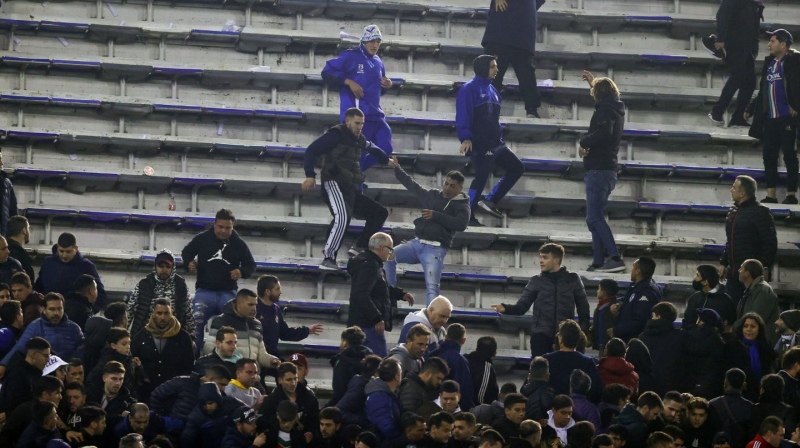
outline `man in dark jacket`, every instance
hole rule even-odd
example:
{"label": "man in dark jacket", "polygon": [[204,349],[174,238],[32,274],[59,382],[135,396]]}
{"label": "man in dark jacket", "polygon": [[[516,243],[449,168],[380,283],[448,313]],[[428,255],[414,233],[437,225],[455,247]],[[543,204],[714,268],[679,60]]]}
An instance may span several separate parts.
{"label": "man in dark jacket", "polygon": [[38,292],[33,290],[33,285],[30,278],[26,272],[17,272],[12,278],[10,285],[13,300],[20,301],[23,313],[23,325],[26,326],[35,319],[39,318],[44,308],[44,295]]}
{"label": "man in dark jacket", "polygon": [[719,314],[723,321],[723,326],[732,326],[737,318],[737,314],[736,307],[729,295],[725,293],[719,283],[719,274],[716,267],[707,264],[698,266],[692,284],[693,288],[696,292],[691,295],[687,301],[686,307],[682,324],[683,329],[696,324],[697,318],[697,310],[707,308],[714,309]]}
{"label": "man in dark jacket", "polygon": [[[7,174],[3,171],[0,175],[0,234],[7,235],[8,225],[10,218],[19,214],[16,197],[13,185]],[[0,153],[0,170],[3,166],[2,153]]]}
{"label": "man in dark jacket", "polygon": [[541,106],[541,99],[538,91],[533,60],[535,51],[537,27],[537,11],[544,4],[546,0],[531,0],[517,1],[493,0],[490,5],[487,25],[481,43],[485,53],[497,56],[498,73],[494,80],[493,85],[498,92],[502,90],[503,78],[510,64],[514,70],[524,99],[526,113],[529,118],[539,118],[537,109]]}
{"label": "man in dark jacket", "polygon": [[196,396],[196,405],[186,419],[186,424],[181,433],[180,445],[185,447],[216,448],[220,446],[230,420],[229,414],[223,409],[223,397],[217,385],[210,382],[201,384]]}
{"label": "man in dark jacket", "polygon": [[331,358],[330,363],[333,368],[332,383],[333,394],[326,406],[336,406],[338,402],[344,395],[348,387],[348,383],[352,377],[358,374],[360,370],[359,364],[364,357],[373,353],[370,349],[363,345],[366,337],[362,330],[357,327],[350,327],[342,331],[340,345],[341,350]]}
{"label": "man in dark jacket", "polygon": [[470,371],[469,361],[461,353],[461,349],[466,341],[466,330],[463,325],[455,323],[450,325],[447,330],[447,338],[439,347],[430,354],[431,357],[438,357],[447,363],[449,369],[449,373],[446,378],[455,381],[463,386],[460,390],[460,397],[459,404],[460,408],[466,411],[470,409],[474,406],[474,398],[472,387],[472,375]]}
{"label": "man in dark jacket", "polygon": [[229,378],[236,378],[236,367],[235,362],[242,357],[240,353],[237,353],[238,341],[237,331],[231,327],[225,326],[219,328],[216,332],[214,344],[214,348],[211,352],[199,357],[196,361],[194,371],[203,376],[212,365],[218,365],[224,367],[229,373]]}
{"label": "man in dark jacket", "polygon": [[26,342],[24,359],[19,360],[9,368],[4,378],[3,386],[0,390],[0,413],[4,413],[7,418],[18,405],[34,398],[33,387],[36,380],[42,376],[43,369],[49,360],[52,346],[45,339],[38,337],[34,337]]}
{"label": "man in dark jacket", "polygon": [[387,209],[362,193],[359,187],[363,182],[365,177],[360,166],[361,154],[366,151],[381,163],[393,166],[385,152],[361,135],[365,120],[364,113],[354,106],[344,113],[344,123],[333,127],[308,146],[304,158],[304,167],[306,178],[302,185],[302,191],[307,192],[316,185],[314,166],[318,157],[323,157],[321,172],[321,178],[324,199],[333,216],[330,232],[323,251],[324,259],[320,266],[321,270],[340,271],[336,261],[337,253],[353,214],[364,216],[365,224],[354,245],[349,252],[355,255],[367,248],[369,238],[381,229],[388,215]]}
{"label": "man in dark jacket", "polygon": [[466,357],[469,363],[470,371],[472,375],[472,380],[474,399],[476,405],[485,404],[489,405],[498,399],[499,389],[495,369],[493,364],[493,360],[497,353],[497,340],[492,336],[482,336],[477,341],[475,351],[469,353]]}
{"label": "man in dark jacket", "polygon": [[501,304],[491,306],[501,314],[524,315],[533,304],[534,306],[530,342],[532,357],[539,356],[553,351],[556,333],[561,322],[574,316],[576,308],[582,331],[587,332],[589,327],[590,310],[585,290],[580,276],[563,268],[564,246],[548,242],[539,248],[539,260],[541,273],[531,277],[516,305]]}
{"label": "man in dark jacket", "polygon": [[438,395],[438,389],[450,370],[447,365],[441,358],[431,357],[425,361],[419,374],[413,374],[403,378],[398,387],[396,394],[399,399],[400,408],[403,413],[408,412],[418,413],[418,410],[426,403],[435,400]]}
{"label": "man in dark jacket", "polygon": [[800,379],[797,378],[800,374],[800,347],[792,347],[785,352],[781,360],[781,370],[777,373],[784,381],[783,401],[796,409],[800,407]]}
{"label": "man in dark jacket", "polygon": [[138,388],[138,398],[143,401],[149,402],[150,393],[157,387],[166,381],[177,376],[190,374],[194,365],[193,347],[191,337],[181,326],[177,318],[173,315],[170,300],[160,297],[155,300],[153,312],[145,328],[133,337],[131,351],[133,356],[140,360],[146,377],[145,385]]}
{"label": "man in dark jacket", "polygon": [[652,318],[648,320],[644,330],[638,337],[648,348],[653,365],[653,373],[656,384],[656,391],[661,397],[668,391],[677,390],[683,386],[681,375],[683,370],[680,359],[681,355],[681,331],[673,326],[677,316],[677,310],[672,303],[666,301],[657,303],[652,309]]}
{"label": "man in dark jacket", "polygon": [[110,361],[103,368],[102,383],[96,384],[87,384],[87,403],[92,403],[97,405],[106,412],[107,418],[107,427],[105,436],[113,435],[115,426],[121,421],[129,410],[129,407],[135,402],[130,392],[123,384],[126,373],[125,367],[120,363],[116,361]]}
{"label": "man in dark jacket", "polygon": [[558,350],[548,353],[543,356],[549,363],[549,384],[554,389],[556,394],[568,395],[570,391],[570,376],[573,370],[579,369],[588,374],[591,379],[590,399],[597,400],[603,387],[603,384],[593,358],[576,350],[582,336],[581,330],[576,321],[568,319],[561,323],[558,334]]}
{"label": "man in dark jacket", "polygon": [[58,430],[58,423],[59,421],[56,409],[56,405],[48,401],[37,401],[34,405],[32,415],[32,420],[16,442],[15,447],[24,448],[36,448],[48,446],[53,446],[50,442],[60,439],[60,434]]}
{"label": "man in dark jacket", "polygon": [[[185,421],[197,402],[198,392],[202,384],[213,382],[221,393],[229,383],[231,378],[223,366],[215,365],[208,368],[203,376],[196,373],[186,376],[175,377],[158,386],[150,395],[150,404],[151,410],[161,415]],[[243,405],[241,401],[222,393],[222,408],[228,413]]]}
{"label": "man in dark jacket", "polygon": [[12,278],[15,273],[23,272],[23,268],[19,261],[10,256],[10,251],[8,242],[4,237],[0,236],[0,282],[5,283],[6,285],[10,284]]}
{"label": "man in dark jacket", "polygon": [[[136,336],[147,324],[153,311],[155,300],[159,298],[168,299],[174,311],[175,316],[183,329],[194,338],[196,329],[192,312],[192,305],[189,300],[187,287],[185,279],[176,273],[174,255],[167,249],[163,249],[156,255],[154,271],[139,281],[127,300],[130,330],[132,335]],[[195,341],[199,344],[203,341]]]}
{"label": "man in dark jacket", "polygon": [[[468,192],[472,217],[469,225],[482,226],[474,217],[474,212],[478,209],[498,219],[502,218],[502,213],[497,209],[497,205],[517,182],[524,172],[524,166],[517,156],[508,148],[504,141],[499,119],[501,99],[496,88],[491,84],[499,72],[497,57],[485,54],[474,59],[473,66],[475,76],[458,90],[456,102],[456,128],[458,137],[461,142],[460,153],[469,156],[476,173]],[[490,174],[495,170],[496,165],[506,172],[485,199],[480,199]],[[534,87],[536,81],[531,77]]]}
{"label": "man in dark jacket", "polygon": [[425,188],[415,181],[401,168],[397,158],[393,156],[392,161],[395,167],[395,175],[404,187],[418,198],[422,207],[422,215],[414,220],[415,236],[413,240],[397,245],[394,249],[395,258],[386,262],[385,266],[388,283],[392,286],[397,284],[396,271],[397,263],[420,264],[425,275],[426,291],[426,302],[429,306],[431,301],[440,294],[440,279],[446,255],[451,245],[456,232],[465,230],[469,222],[470,213],[469,199],[462,191],[465,178],[459,171],[448,172],[441,190]]}
{"label": "man in dark jacket", "polygon": [[109,331],[112,327],[127,328],[127,318],[126,305],[121,302],[113,302],[107,306],[102,315],[93,316],[88,319],[86,324],[85,339],[84,362],[84,370],[86,374],[92,371],[99,359],[106,344],[107,336]]}
{"label": "man in dark jacket", "polygon": [[34,288],[38,292],[45,294],[56,292],[66,297],[72,291],[75,280],[82,274],[88,274],[95,278],[99,295],[94,305],[94,310],[98,311],[106,306],[106,292],[94,263],[83,257],[77,245],[76,237],[70,233],[62,233],[59,237],[56,244],[52,247],[52,255],[47,257],[42,264]]}
{"label": "man in dark jacket", "polygon": [[764,171],[767,194],[761,203],[777,203],[778,157],[782,151],[787,173],[787,194],[782,204],[798,204],[797,196],[799,163],[795,142],[799,123],[798,112],[800,108],[800,52],[790,49],[794,38],[786,29],[780,29],[767,33],[771,36],[768,46],[770,55],[766,58],[762,70],[761,86],[758,94],[744,114],[744,118],[754,117],[750,135],[761,140],[763,151]]}
{"label": "man in dark jacket", "polygon": [[130,413],[123,418],[114,428],[117,439],[120,439],[128,434],[135,433],[141,434],[145,443],[149,445],[157,436],[164,436],[170,439],[176,440],[184,423],[168,417],[162,417],[151,411],[145,403],[139,402],[132,405],[130,409]]}
{"label": "man in dark jacket", "polygon": [[703,46],[713,55],[724,60],[730,71],[730,75],[717,101],[708,116],[716,125],[724,125],[724,115],[734,95],[738,91],[736,107],[729,124],[730,127],[748,125],[743,115],[751,98],[756,85],[755,72],[755,58],[758,52],[758,39],[764,6],[762,0],[722,0],[716,15],[716,33],[702,38]]}
{"label": "man in dark jacket", "polygon": [[277,415],[278,406],[282,401],[290,400],[297,404],[300,417],[298,426],[304,434],[317,434],[319,430],[319,403],[313,392],[307,387],[298,384],[297,367],[288,361],[278,365],[277,386],[273,392],[264,400],[259,409],[259,414],[264,417],[259,418],[258,426],[261,431],[275,432],[279,431],[279,423]]}
{"label": "man in dark jacket", "polygon": [[76,279],[73,288],[73,292],[68,295],[65,299],[64,310],[67,317],[78,325],[82,331],[85,330],[86,323],[93,313],[93,305],[98,296],[97,283],[92,275],[83,274]]}
{"label": "man in dark jacket", "polygon": [[413,306],[414,300],[413,295],[405,293],[402,289],[388,285],[383,268],[383,264],[393,254],[393,240],[387,233],[379,232],[371,236],[368,243],[368,248],[357,256],[350,259],[347,270],[351,277],[351,287],[349,301],[350,309],[347,325],[360,327],[366,336],[365,344],[374,353],[382,357],[387,357],[387,346],[384,332],[392,330],[392,320],[396,306],[395,301],[404,300]]}
{"label": "man in dark jacket", "polygon": [[664,408],[662,400],[653,392],[646,392],[639,396],[636,405],[629,403],[625,405],[620,414],[618,423],[626,428],[628,432],[627,442],[626,446],[635,447],[645,447],[648,434],[648,424],[656,418],[661,413]]}
{"label": "man in dark jacket", "polygon": [[653,258],[642,256],[634,262],[630,277],[632,283],[624,297],[619,300],[620,304],[615,306],[621,306],[617,322],[609,332],[609,337],[618,337],[627,343],[631,339],[637,337],[644,329],[651,316],[653,306],[663,300],[663,294],[661,288],[652,278],[655,272],[656,264]]}
{"label": "man in dark jacket", "polygon": [[234,425],[228,427],[220,446],[223,448],[242,448],[261,447],[265,445],[267,440],[266,433],[257,433],[256,421],[258,417],[256,411],[246,406],[242,406],[234,412],[232,418]]}
{"label": "man in dark jacket", "polygon": [[712,309],[698,311],[699,321],[697,325],[682,330],[681,345],[681,362],[684,367],[684,379],[685,385],[678,390],[688,391],[694,395],[710,399],[719,396],[722,391],[722,378],[725,363],[724,354],[724,342],[718,330],[721,324],[721,320],[718,314]]}
{"label": "man in dark jacket", "polygon": [[586,200],[586,222],[592,235],[593,261],[588,270],[599,272],[620,272],[625,270],[625,265],[622,260],[612,232],[605,218],[608,199],[616,184],[617,178],[617,157],[624,127],[625,104],[619,100],[619,91],[615,83],[609,78],[595,78],[589,71],[583,71],[583,79],[589,83],[591,94],[595,101],[595,111],[591,119],[588,134],[581,139],[579,153],[583,160],[585,172]]}
{"label": "man in dark jacket", "polygon": [[265,347],[269,353],[278,354],[278,340],[293,341],[300,341],[311,335],[319,335],[323,330],[323,324],[319,323],[314,324],[309,327],[304,326],[292,328],[287,325],[278,303],[282,294],[281,284],[277,276],[271,275],[264,275],[258,278],[256,291],[258,295],[257,310],[256,318],[261,322]]}
{"label": "man in dark jacket", "polygon": [[738,176],[730,190],[734,205],[728,213],[726,219],[726,242],[725,249],[720,259],[720,280],[727,278],[726,289],[734,304],[738,304],[743,295],[745,287],[739,280],[737,273],[743,262],[748,259],[756,259],[762,263],[766,271],[765,279],[770,280],[770,269],[774,262],[777,250],[777,236],[773,218],[770,209],[764,206],[756,200],[757,184],[751,176]]}
{"label": "man in dark jacket", "polygon": [[536,421],[540,421],[549,418],[547,413],[551,408],[556,393],[549,383],[550,378],[549,365],[549,361],[544,357],[539,356],[532,359],[529,367],[529,371],[527,381],[523,386],[521,390],[522,395],[527,398],[525,414],[525,418]]}
{"label": "man in dark jacket", "polygon": [[746,374],[738,368],[734,368],[727,371],[725,375],[723,395],[710,400],[708,410],[709,414],[708,418],[718,430],[723,431],[731,437],[731,448],[744,448],[749,440],[749,432],[751,428],[751,418],[754,404],[741,395],[745,385]]}
{"label": "man in dark jacket", "polygon": [[20,262],[24,270],[28,275],[32,281],[36,279],[32,265],[32,258],[23,245],[30,243],[30,226],[28,220],[23,216],[17,215],[11,217],[8,221],[7,238],[10,252],[10,256]]}
{"label": "man in dark jacket", "polygon": [[396,393],[402,377],[402,369],[397,361],[393,359],[386,359],[379,365],[377,377],[372,379],[365,387],[366,399],[364,410],[364,415],[371,425],[376,428],[383,440],[394,440],[399,439],[403,436],[400,425],[401,413],[401,407]]}
{"label": "man in dark jacket", "polygon": [[221,209],[216,213],[213,227],[196,235],[181,253],[184,266],[188,272],[197,272],[196,290],[192,303],[192,310],[195,321],[195,339],[199,351],[203,338],[203,331],[208,320],[223,311],[223,307],[236,295],[239,279],[248,279],[257,267],[248,246],[234,229],[235,217],[230,209]]}
{"label": "man in dark jacket", "polygon": [[337,401],[336,407],[342,412],[345,425],[355,424],[362,427],[367,427],[368,423],[363,414],[364,405],[366,398],[365,389],[367,384],[374,376],[383,360],[376,355],[369,354],[361,361],[359,374],[352,377],[347,385],[347,390],[341,398]]}

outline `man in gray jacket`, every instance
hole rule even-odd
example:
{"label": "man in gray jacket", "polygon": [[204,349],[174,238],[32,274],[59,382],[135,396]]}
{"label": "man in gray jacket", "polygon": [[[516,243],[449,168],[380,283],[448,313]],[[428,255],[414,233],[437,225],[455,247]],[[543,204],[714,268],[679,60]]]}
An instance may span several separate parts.
{"label": "man in gray jacket", "polygon": [[552,352],[559,323],[574,316],[576,307],[580,326],[583,332],[588,332],[590,317],[590,309],[583,284],[579,275],[569,271],[561,265],[564,255],[564,246],[548,242],[539,248],[540,273],[531,277],[520,298],[515,305],[503,304],[491,305],[500,314],[523,315],[535,304],[533,311],[533,323],[531,331],[530,344],[532,357],[540,356],[547,353]]}
{"label": "man in gray jacket", "polygon": [[466,230],[470,216],[469,197],[462,192],[465,179],[464,175],[458,171],[451,171],[447,174],[441,190],[433,188],[429,189],[422,186],[411,178],[401,167],[395,156],[391,160],[395,168],[395,175],[402,184],[420,200],[422,207],[422,215],[414,220],[415,230],[415,238],[394,247],[395,259],[385,263],[384,267],[389,285],[396,286],[396,271],[397,263],[421,264],[425,274],[426,290],[426,304],[430,305],[433,299],[440,294],[440,280],[445,257],[452,243],[455,233]]}
{"label": "man in gray jacket", "polygon": [[737,316],[740,320],[747,312],[755,312],[763,319],[766,325],[766,335],[769,342],[774,345],[779,337],[776,331],[776,322],[780,313],[780,308],[777,296],[771,286],[764,278],[764,268],[761,262],[755,259],[748,259],[743,262],[738,272],[739,280],[746,287],[742,299],[738,305]]}
{"label": "man in gray jacket", "polygon": [[415,374],[419,373],[424,360],[423,356],[428,346],[429,339],[431,332],[424,324],[420,323],[413,326],[409,331],[406,338],[406,342],[398,345],[389,352],[388,358],[394,359],[398,361],[402,368],[403,378],[411,374]]}

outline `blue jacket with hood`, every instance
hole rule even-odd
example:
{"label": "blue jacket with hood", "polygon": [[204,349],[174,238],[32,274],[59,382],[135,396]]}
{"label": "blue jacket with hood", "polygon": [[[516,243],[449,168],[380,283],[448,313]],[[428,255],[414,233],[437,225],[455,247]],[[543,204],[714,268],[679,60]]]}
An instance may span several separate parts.
{"label": "blue jacket with hood", "polygon": [[488,77],[477,75],[464,84],[458,92],[456,102],[456,128],[458,137],[461,142],[468,140],[472,140],[472,153],[477,154],[482,154],[504,144],[503,133],[499,120],[501,105],[501,98]]}
{"label": "blue jacket with hood", "polygon": [[94,304],[94,310],[98,311],[106,306],[106,293],[98,272],[94,263],[84,257],[78,250],[73,259],[66,263],[62,262],[58,256],[57,244],[52,246],[52,256],[48,256],[43,262],[33,289],[43,294],[58,292],[66,298],[73,290],[73,284],[80,275],[87,274],[95,278],[97,284],[98,296]]}
{"label": "blue jacket with hood", "polygon": [[380,84],[381,80],[386,74],[385,67],[379,56],[370,56],[362,44],[358,46],[344,51],[336,58],[328,60],[322,72],[322,79],[332,87],[340,87],[340,121],[344,122],[345,112],[352,107],[356,107],[356,98],[348,86],[344,84],[347,79],[351,79],[362,87],[364,95],[359,101],[359,109],[364,113],[366,121],[376,121],[385,119],[385,115],[380,106],[380,98],[383,90]]}
{"label": "blue jacket with hood", "polygon": [[1,365],[7,366],[13,355],[17,352],[25,352],[25,346],[30,339],[34,337],[40,337],[46,340],[50,343],[52,353],[57,355],[63,359],[78,358],[82,357],[84,342],[84,336],[79,326],[65,315],[62,318],[58,323],[54,325],[43,316],[31,322],[22,334],[15,345],[0,362]]}
{"label": "blue jacket with hood", "polygon": [[[181,446],[188,447],[214,448],[220,446],[230,421],[229,417],[223,408],[223,398],[216,383],[208,382],[200,385],[197,397],[197,404],[188,416],[184,429],[181,435]],[[213,401],[218,404],[216,410],[210,414],[203,411],[203,404]]]}

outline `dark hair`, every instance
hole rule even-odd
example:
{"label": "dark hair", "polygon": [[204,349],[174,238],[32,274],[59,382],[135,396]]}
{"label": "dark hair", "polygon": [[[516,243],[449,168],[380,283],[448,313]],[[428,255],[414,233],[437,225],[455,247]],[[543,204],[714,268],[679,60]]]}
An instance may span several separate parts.
{"label": "dark hair", "polygon": [[661,431],[655,431],[648,436],[647,441],[647,448],[655,448],[663,446],[666,448],[671,448],[672,444],[674,441],[673,437]]}
{"label": "dark hair", "polygon": [[125,368],[121,362],[115,361],[108,361],[103,368],[103,373],[104,375],[120,373],[125,374],[126,372]]}
{"label": "dark hair", "polygon": [[564,255],[565,251],[563,246],[555,243],[545,243],[539,248],[538,252],[541,254],[550,254],[559,260],[563,260]]}
{"label": "dark hair", "polygon": [[431,332],[428,327],[421,323],[415,325],[410,328],[407,334],[406,341],[413,341],[413,339],[419,336],[424,336],[429,339]]}
{"label": "dark hair", "polygon": [[136,433],[132,433],[125,436],[120,439],[119,448],[134,448],[139,442],[143,443],[143,439],[142,435]]}
{"label": "dark hair", "polygon": [[80,367],[84,366],[83,362],[81,358],[71,358],[67,361],[68,363],[68,367]]}
{"label": "dark hair", "polygon": [[51,344],[45,339],[41,337],[35,336],[37,337],[33,337],[26,342],[25,347],[26,351],[35,350],[40,350],[38,351],[49,349],[51,348]]}
{"label": "dark hair", "polygon": [[639,396],[637,402],[637,407],[641,408],[646,406],[651,409],[659,408],[660,409],[664,409],[664,405],[660,397],[655,393],[651,391],[646,391]]}
{"label": "dark hair", "polygon": [[447,380],[442,383],[440,389],[440,393],[460,393],[460,384],[453,380]]}
{"label": "dark hair", "polygon": [[217,331],[215,339],[216,341],[223,342],[226,334],[232,334],[236,335],[236,333],[235,329],[229,326],[221,326]]}
{"label": "dark hair", "polygon": [[364,117],[364,114],[359,108],[355,107],[350,107],[345,113],[345,119],[354,117],[358,116],[359,117]]}
{"label": "dark hair", "polygon": [[781,419],[775,416],[769,416],[764,419],[760,425],[759,429],[759,433],[763,436],[769,433],[777,433],[781,427],[785,426],[784,425]]}
{"label": "dark hair", "polygon": [[757,183],[753,177],[745,175],[740,175],[734,179],[739,181],[743,191],[749,198],[755,197],[757,190]]}
{"label": "dark hair", "polygon": [[345,341],[350,346],[358,346],[362,345],[366,339],[365,333],[358,326],[352,326],[354,327],[349,327],[342,331],[341,335],[341,339]]}
{"label": "dark hair", "polygon": [[153,300],[153,308],[155,308],[155,306],[166,306],[172,309],[172,304],[169,299],[162,297],[160,297]]}
{"label": "dark hair", "polygon": [[[237,373],[244,370],[247,364],[254,364],[258,369],[258,363],[255,359],[249,358],[241,358],[236,361],[235,366],[235,370]],[[280,368],[284,364],[291,364],[289,363],[283,363],[277,367]],[[281,377],[280,373],[277,377]]]}
{"label": "dark hair", "polygon": [[22,233],[22,231],[28,227],[29,223],[26,217],[20,215],[16,215],[9,218],[7,224],[7,236],[12,237],[16,236]]}
{"label": "dark hair", "polygon": [[229,220],[235,222],[235,216],[233,212],[229,209],[227,209],[223,208],[218,211],[215,216],[215,222],[218,220]]}
{"label": "dark hair", "polygon": [[598,448],[606,446],[613,446],[613,439],[607,434],[600,434],[595,437],[592,443],[592,448]]}
{"label": "dark hair", "polygon": [[5,283],[1,282],[0,283],[0,291],[9,291],[9,294],[11,294],[11,291],[9,285]]}
{"label": "dark hair", "polygon": [[496,61],[497,60],[496,56],[483,54],[476,57],[473,61],[473,69],[475,74],[483,78],[488,78],[491,61]]}
{"label": "dark hair", "polygon": [[217,378],[226,380],[231,381],[231,376],[230,371],[223,365],[219,364],[215,364],[205,368],[204,375],[209,378]]}
{"label": "dark hair", "polygon": [[0,306],[0,320],[5,324],[10,327],[13,322],[17,319],[21,312],[21,302],[14,300],[8,300]]}
{"label": "dark hair", "polygon": [[594,424],[587,421],[580,421],[575,423],[572,427],[567,430],[568,446],[586,448],[591,447],[592,440],[595,430]]}
{"label": "dark hair", "polygon": [[106,338],[106,342],[109,344],[117,344],[121,340],[126,337],[130,338],[131,336],[128,330],[123,328],[113,327],[108,330]]}
{"label": "dark hair", "polygon": [[566,348],[575,349],[579,345],[582,336],[582,332],[577,322],[571,319],[566,319],[559,324],[558,335],[561,335],[561,342]]}
{"label": "dark hair", "polygon": [[759,314],[752,312],[748,312],[741,317],[735,326],[735,333],[738,339],[742,341],[743,335],[743,326],[746,320],[749,319],[755,321],[758,327],[758,334],[755,341],[761,360],[763,366],[772,365],[773,361],[773,352],[772,348],[767,340],[766,331],[766,326],[764,321]]}
{"label": "dark hair", "polygon": [[436,357],[433,357],[426,359],[421,368],[420,373],[431,372],[429,373],[435,374],[440,373],[445,375],[449,375],[449,368],[446,362],[442,358]]}
{"label": "dark hair", "polygon": [[530,419],[526,419],[521,422],[519,428],[519,435],[522,439],[538,433],[542,432],[541,424],[538,422]]}
{"label": "dark hair", "polygon": [[406,412],[401,415],[400,423],[401,427],[404,431],[409,428],[413,428],[415,426],[419,423],[426,423],[423,417],[415,413],[411,412]]}
{"label": "dark hair", "polygon": [[452,170],[446,174],[446,178],[450,178],[451,179],[460,185],[462,185],[465,181],[465,177],[461,172],[456,170]]}
{"label": "dark hair", "polygon": [[640,256],[635,262],[638,266],[643,279],[647,280],[651,279],[655,273],[656,266],[656,262],[651,258],[647,256]]}
{"label": "dark hair", "polygon": [[388,382],[394,380],[398,374],[402,370],[400,365],[395,359],[389,358],[383,360],[380,364],[378,368],[378,378],[384,382]]}
{"label": "dark hair", "polygon": [[563,394],[559,394],[554,397],[552,404],[552,409],[556,410],[568,407],[574,406],[573,400],[567,395]]}
{"label": "dark hair", "polygon": [[680,439],[685,442],[686,437],[685,432],[679,427],[675,425],[667,425],[661,430],[665,433],[669,435],[674,439]]}
{"label": "dark hair", "polygon": [[22,285],[27,288],[32,287],[30,276],[25,272],[20,271],[12,275],[10,283],[11,287],[16,284]]}
{"label": "dark hair", "polygon": [[742,265],[742,269],[748,273],[753,280],[759,277],[764,275],[764,271],[763,264],[759,260],[753,259],[749,259],[744,261]]}
{"label": "dark hair", "polygon": [[487,361],[496,356],[497,351],[498,347],[496,339],[492,336],[482,336],[477,340],[476,345],[475,352],[479,359]]}
{"label": "dark hair", "polygon": [[704,264],[697,267],[697,271],[702,279],[708,281],[709,287],[712,289],[719,285],[719,274],[717,269],[715,266],[708,264]]}
{"label": "dark hair", "polygon": [[758,403],[781,403],[783,400],[783,391],[785,384],[784,379],[780,376],[776,374],[769,374],[761,377],[761,388]]}
{"label": "dark hair", "polygon": [[670,322],[674,322],[677,318],[678,313],[676,307],[671,303],[666,301],[662,301],[653,306],[651,312]]}
{"label": "dark hair", "polygon": [[743,389],[746,379],[746,375],[744,371],[738,368],[730,368],[725,374],[725,381],[730,388],[732,389],[741,391]]}
{"label": "dark hair", "polygon": [[454,341],[460,341],[464,338],[466,333],[466,329],[463,325],[458,323],[455,323],[448,326],[446,334],[446,339]]}
{"label": "dark hair", "polygon": [[373,377],[376,373],[383,358],[373,354],[365,356],[359,363],[360,374],[367,378]]}
{"label": "dark hair", "polygon": [[88,274],[82,274],[77,278],[73,284],[73,291],[79,293],[83,292],[95,281],[94,277]]}
{"label": "dark hair", "polygon": [[40,400],[36,400],[33,405],[32,412],[32,421],[38,426],[43,425],[48,417],[56,410],[56,405],[49,401]]}
{"label": "dark hair", "polygon": [[45,304],[45,307],[47,307],[47,303],[53,301],[60,301],[63,305],[65,301],[63,296],[59,293],[55,292],[51,292],[45,295],[43,300]]}
{"label": "dark hair", "polygon": [[294,363],[288,362],[283,362],[278,365],[277,370],[277,378],[283,378],[286,374],[291,373],[297,374],[298,370],[297,371],[297,367]]}
{"label": "dark hair", "polygon": [[665,393],[662,401],[670,401],[682,404],[685,404],[685,400],[683,396],[680,392],[676,391],[672,390],[674,391],[669,391]]}
{"label": "dark hair", "polygon": [[106,417],[106,412],[99,407],[95,406],[84,406],[80,411],[81,422],[81,426],[86,427],[92,423]]}
{"label": "dark hair", "polygon": [[257,298],[257,297],[256,293],[251,290],[246,288],[241,288],[237,293],[235,298],[237,302],[241,299]]}
{"label": "dark hair", "polygon": [[517,393],[509,393],[504,397],[503,404],[505,409],[509,409],[516,404],[523,403],[527,403],[527,398],[521,394]]}
{"label": "dark hair", "polygon": [[631,396],[632,392],[630,388],[624,385],[616,383],[612,383],[605,386],[601,393],[601,401],[610,404],[617,405],[620,400],[627,400]]}
{"label": "dark hair", "polygon": [[86,395],[86,388],[84,384],[77,381],[72,381],[68,383],[67,383],[65,387],[65,391],[72,390],[78,390],[82,395]]}
{"label": "dark hair", "polygon": [[587,395],[591,387],[592,382],[590,377],[586,373],[579,369],[574,369],[570,376],[570,392],[573,393],[583,395]]}
{"label": "dark hair", "polygon": [[116,327],[121,325],[123,318],[127,318],[127,305],[123,302],[114,302],[107,305],[104,311],[104,316],[108,319],[112,320],[112,325]]}
{"label": "dark hair", "polygon": [[444,411],[440,411],[430,416],[428,420],[428,428],[436,427],[440,427],[444,423],[454,424],[455,420],[453,416],[448,412]]}
{"label": "dark hair", "polygon": [[466,425],[471,427],[476,425],[477,421],[475,415],[470,412],[460,412],[453,417],[457,421],[464,421]]}
{"label": "dark hair", "polygon": [[60,235],[57,240],[57,246],[62,248],[66,248],[73,247],[77,245],[77,241],[75,235],[71,233],[65,232]]}
{"label": "dark hair", "polygon": [[629,436],[629,433],[626,427],[620,424],[613,424],[608,427],[607,433],[610,434],[616,435],[622,439],[622,440],[627,441]]}
{"label": "dark hair", "polygon": [[341,410],[335,407],[328,406],[319,411],[319,420],[325,419],[333,421],[335,425],[340,425],[344,420],[344,416]]}
{"label": "dark hair", "polygon": [[623,340],[618,338],[611,338],[606,344],[605,348],[606,356],[613,357],[624,357],[627,350],[627,346]]}
{"label": "dark hair", "polygon": [[619,285],[617,281],[612,279],[602,279],[599,283],[599,288],[603,290],[607,297],[616,297],[619,292]]}
{"label": "dark hair", "polygon": [[690,411],[699,409],[707,411],[709,410],[709,402],[705,398],[699,397],[693,397],[687,404],[687,411]]}
{"label": "dark hair", "polygon": [[632,338],[628,343],[628,349],[626,353],[625,359],[632,364],[633,364],[637,372],[652,372],[652,360],[649,349],[639,338]]}
{"label": "dark hair", "polygon": [[258,278],[257,282],[257,286],[256,290],[258,294],[258,297],[263,297],[266,291],[274,288],[279,281],[278,277],[273,275],[263,275]]}
{"label": "dark hair", "polygon": [[500,443],[501,445],[505,445],[505,440],[500,433],[493,429],[487,429],[482,432],[480,436],[479,444],[483,444],[487,442],[493,444]]}
{"label": "dark hair", "polygon": [[[800,347],[792,347],[786,351],[783,355],[781,362],[781,368],[784,370],[788,370],[792,368],[796,363],[800,362]],[[2,308],[0,306],[0,312],[2,312]]]}
{"label": "dark hair", "polygon": [[53,376],[43,376],[36,379],[33,385],[33,396],[39,398],[43,392],[52,393],[62,390],[64,386],[61,380]]}
{"label": "dark hair", "polygon": [[500,388],[499,394],[503,395],[507,395],[511,393],[516,393],[517,391],[517,387],[515,383],[511,382],[508,382],[503,384]]}

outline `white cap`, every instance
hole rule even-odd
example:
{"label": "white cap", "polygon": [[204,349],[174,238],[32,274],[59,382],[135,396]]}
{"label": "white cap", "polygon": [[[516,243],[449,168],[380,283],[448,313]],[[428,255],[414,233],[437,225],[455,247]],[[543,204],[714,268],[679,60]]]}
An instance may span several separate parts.
{"label": "white cap", "polygon": [[364,31],[360,42],[369,42],[375,40],[382,40],[382,35],[380,30],[378,26],[374,24],[364,27]]}
{"label": "white cap", "polygon": [[59,357],[55,355],[51,355],[45,367],[44,368],[42,376],[46,376],[63,366],[69,365]]}

